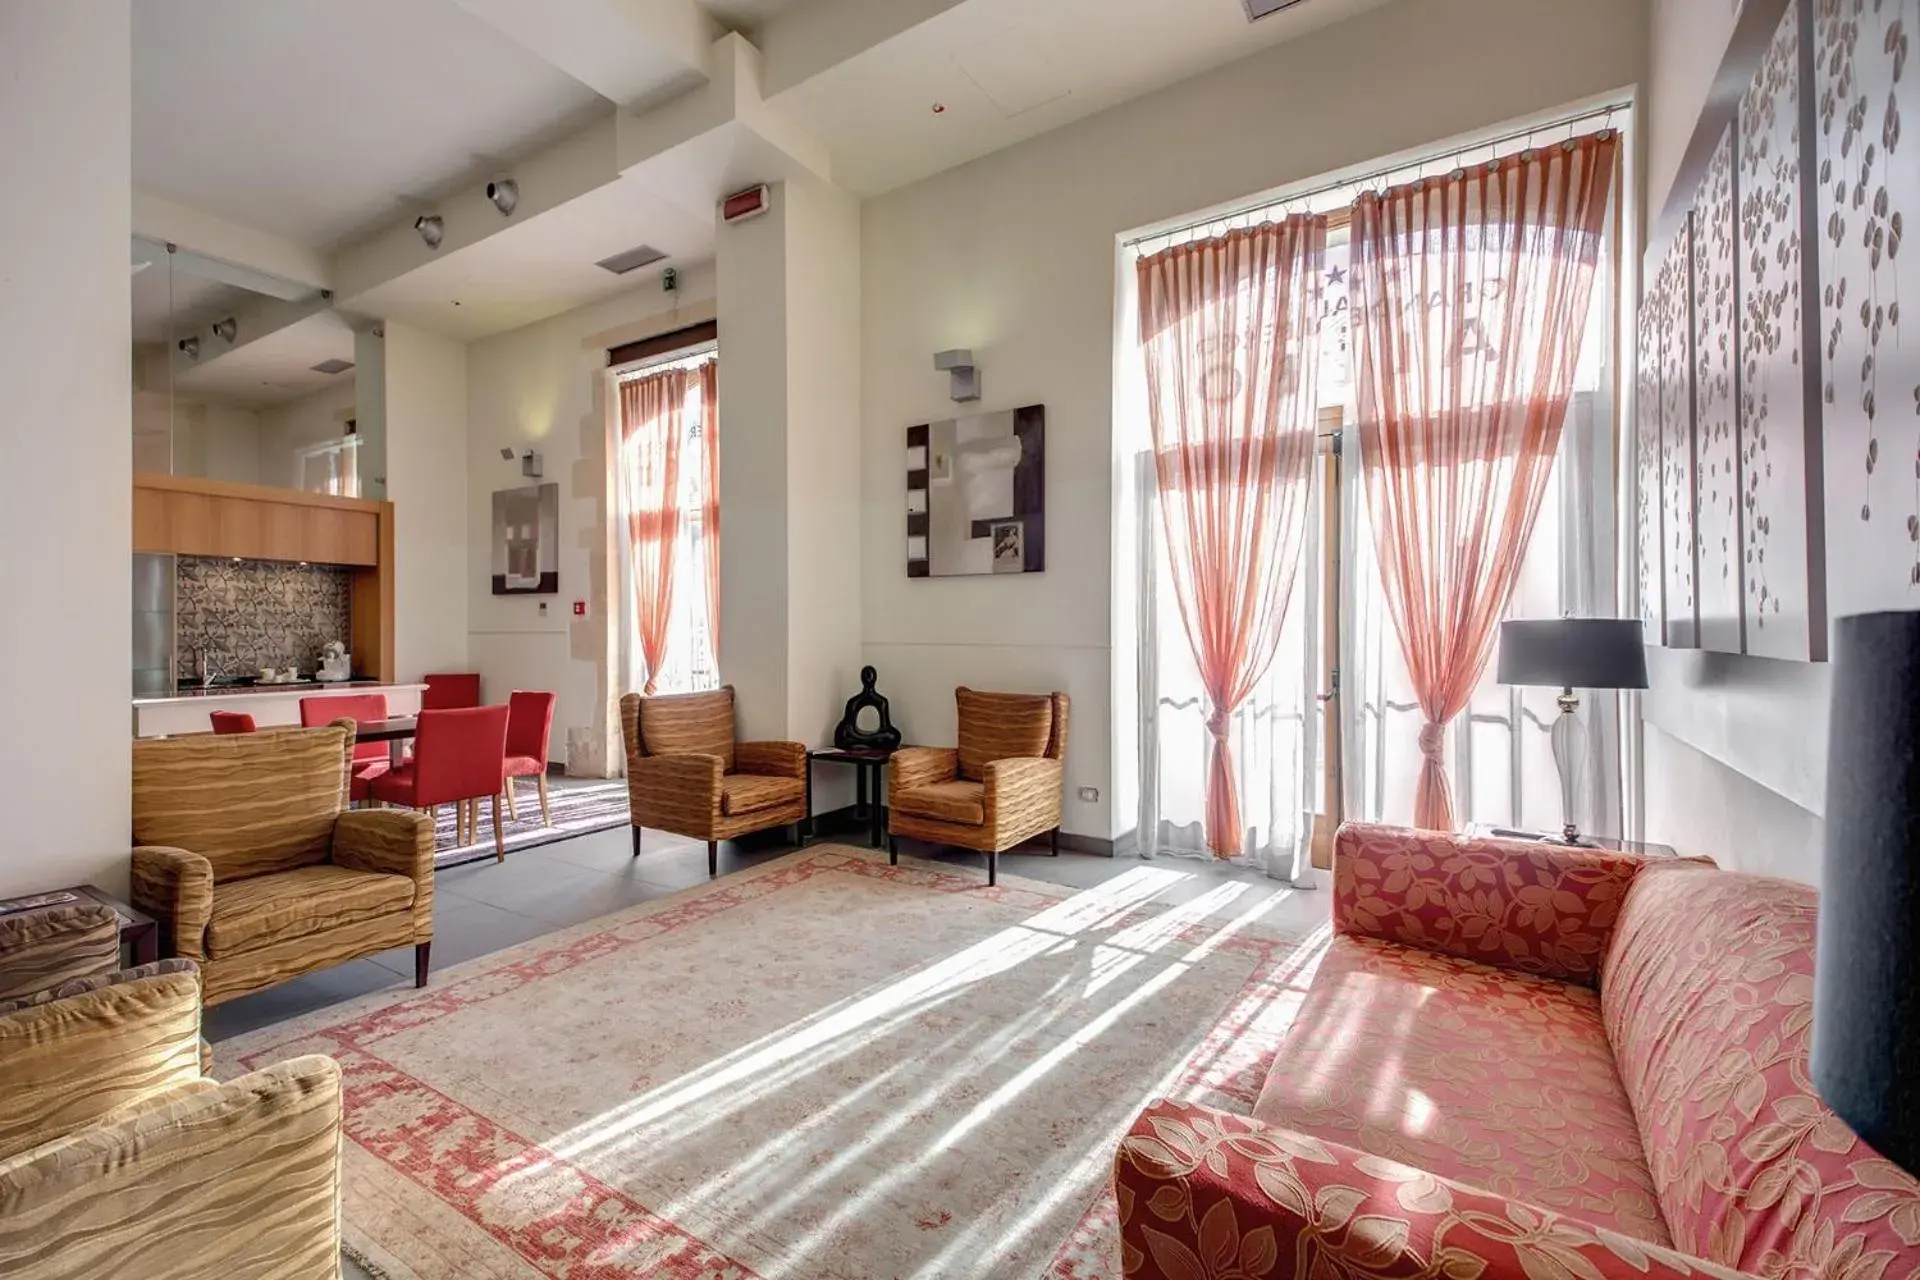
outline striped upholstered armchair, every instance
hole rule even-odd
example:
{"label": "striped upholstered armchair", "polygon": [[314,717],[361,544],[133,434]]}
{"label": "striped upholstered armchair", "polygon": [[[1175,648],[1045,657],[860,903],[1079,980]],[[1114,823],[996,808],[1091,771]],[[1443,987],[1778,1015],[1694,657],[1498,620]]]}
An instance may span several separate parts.
{"label": "striped upholstered armchair", "polygon": [[120,972],[119,923],[110,908],[91,904],[0,918],[0,1273],[12,1280],[102,1280],[117,1276],[332,1280],[339,1275],[337,1214],[341,1105],[340,1070],[325,1056],[298,1057],[221,1085],[203,1075],[199,983],[193,962],[174,958]]}
{"label": "striped upholstered armchair", "polygon": [[339,721],[329,727],[135,741],[133,749],[132,901],[161,920],[165,953],[196,961],[208,1006],[352,959],[412,944],[417,986],[426,985],[433,928],[434,826],[425,813],[346,809],[354,742],[353,722]]}
{"label": "striped upholstered armchair", "polygon": [[987,855],[989,885],[997,883],[997,854],[1043,833],[1050,835],[1050,851],[1057,855],[1070,698],[1063,691],[1045,695],[985,692],[957,687],[958,748],[905,748],[892,756],[888,811],[890,860],[897,862],[897,838],[901,836],[970,849]]}
{"label": "striped upholstered armchair", "polygon": [[707,841],[710,876],[717,875],[717,842],[791,823],[794,843],[801,841],[800,824],[807,818],[806,749],[802,743],[783,741],[735,741],[735,693],[730,685],[717,690],[685,694],[646,696],[630,693],[620,699],[635,857],[640,853],[643,826]]}

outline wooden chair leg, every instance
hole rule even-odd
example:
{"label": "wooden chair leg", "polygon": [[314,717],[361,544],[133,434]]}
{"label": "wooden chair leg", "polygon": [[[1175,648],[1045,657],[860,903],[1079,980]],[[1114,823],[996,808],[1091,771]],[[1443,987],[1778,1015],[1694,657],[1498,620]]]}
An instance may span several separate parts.
{"label": "wooden chair leg", "polygon": [[1060,851],[1060,829],[1057,825],[1050,833],[1050,855],[1057,857]]}
{"label": "wooden chair leg", "polygon": [[710,879],[717,876],[717,841],[707,841]]}
{"label": "wooden chair leg", "polygon": [[[497,861],[503,862],[505,855],[504,838],[501,820],[501,797],[496,793],[491,799],[491,810]],[[478,803],[476,799],[475,803],[477,812]]]}
{"label": "wooden chair leg", "polygon": [[503,790],[509,819],[517,821],[517,810],[514,791],[514,781],[513,777],[508,777],[503,784]]}
{"label": "wooden chair leg", "polygon": [[642,828],[636,824],[632,829],[633,858],[640,855],[642,847]]}
{"label": "wooden chair leg", "polygon": [[546,826],[552,826],[547,774],[544,770],[536,776],[537,789],[542,818],[542,824]]}
{"label": "wooden chair leg", "polygon": [[415,967],[416,988],[423,988],[427,985],[430,968],[430,960],[431,940],[416,944]]}
{"label": "wooden chair leg", "polygon": [[995,851],[989,850],[987,854],[988,868],[988,885],[991,887],[997,884],[997,855]]}

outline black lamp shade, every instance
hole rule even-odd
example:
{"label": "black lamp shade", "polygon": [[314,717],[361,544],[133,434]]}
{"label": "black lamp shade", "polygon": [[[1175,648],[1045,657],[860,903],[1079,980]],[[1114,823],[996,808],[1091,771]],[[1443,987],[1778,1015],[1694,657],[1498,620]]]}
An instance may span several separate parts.
{"label": "black lamp shade", "polygon": [[1638,619],[1571,618],[1505,621],[1501,625],[1496,679],[1502,684],[1546,686],[1579,689],[1635,689],[1647,687],[1642,623]]}
{"label": "black lamp shade", "polygon": [[1889,612],[1842,617],[1834,624],[1825,842],[1817,933],[1811,1064],[1813,1083],[1829,1106],[1875,1149],[1911,1172],[1920,1168],[1920,612]]}

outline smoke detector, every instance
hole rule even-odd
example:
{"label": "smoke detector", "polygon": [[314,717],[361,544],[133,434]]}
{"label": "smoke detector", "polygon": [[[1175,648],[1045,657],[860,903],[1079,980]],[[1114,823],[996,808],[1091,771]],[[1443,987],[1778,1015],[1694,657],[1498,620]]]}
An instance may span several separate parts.
{"label": "smoke detector", "polygon": [[645,266],[665,260],[668,255],[653,246],[642,244],[598,261],[594,264],[613,274],[622,275]]}

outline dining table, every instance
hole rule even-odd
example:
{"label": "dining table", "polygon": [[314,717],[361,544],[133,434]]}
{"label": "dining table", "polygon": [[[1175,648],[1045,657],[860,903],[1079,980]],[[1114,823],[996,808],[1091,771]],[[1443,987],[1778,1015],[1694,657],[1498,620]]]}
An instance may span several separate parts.
{"label": "dining table", "polygon": [[391,765],[397,769],[404,763],[405,743],[417,733],[417,716],[408,715],[359,722],[356,727],[356,742],[385,742],[389,744]]}

